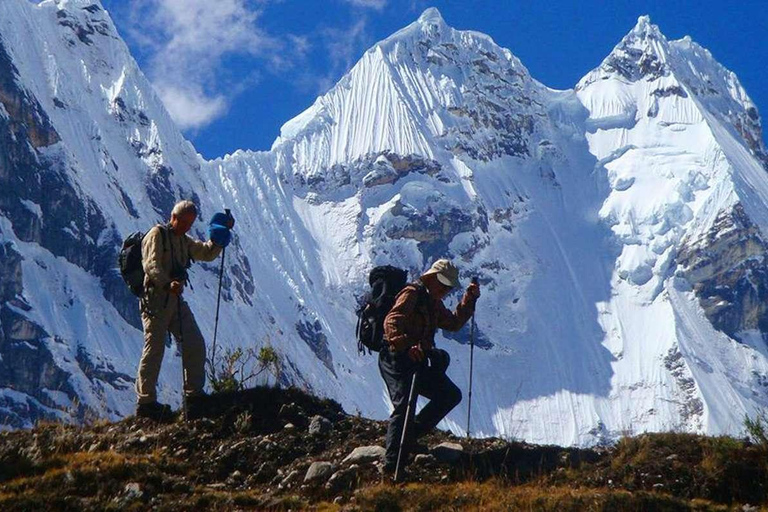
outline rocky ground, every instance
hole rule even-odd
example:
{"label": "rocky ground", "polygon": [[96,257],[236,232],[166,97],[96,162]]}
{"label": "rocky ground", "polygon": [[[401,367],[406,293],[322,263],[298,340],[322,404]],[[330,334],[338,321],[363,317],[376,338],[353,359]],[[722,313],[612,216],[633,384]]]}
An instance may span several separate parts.
{"label": "rocky ground", "polygon": [[197,419],[159,424],[137,418],[82,427],[43,423],[33,430],[0,433],[0,510],[316,510],[768,510],[768,450],[762,445],[730,438],[711,438],[682,434],[657,434],[625,439],[613,447],[589,450],[536,446],[496,439],[466,440],[438,431],[424,439],[431,453],[418,455],[409,466],[405,482],[397,485],[381,477],[378,467],[387,424],[345,414],[338,403],[316,399],[299,391],[262,388],[210,398]]}

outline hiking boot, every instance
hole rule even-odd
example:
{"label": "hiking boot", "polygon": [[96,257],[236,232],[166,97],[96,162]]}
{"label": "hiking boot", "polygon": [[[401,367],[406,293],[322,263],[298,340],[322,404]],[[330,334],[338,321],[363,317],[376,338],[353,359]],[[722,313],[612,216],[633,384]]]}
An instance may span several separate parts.
{"label": "hiking boot", "polygon": [[184,398],[185,404],[185,420],[189,421],[202,418],[204,416],[205,408],[205,399],[208,395],[204,393],[197,393],[199,394],[190,395]]}
{"label": "hiking boot", "polygon": [[172,420],[173,416],[173,413],[170,406],[166,404],[161,404],[157,402],[152,402],[148,403],[142,403],[137,406],[136,417],[142,418],[146,418],[159,422]]}

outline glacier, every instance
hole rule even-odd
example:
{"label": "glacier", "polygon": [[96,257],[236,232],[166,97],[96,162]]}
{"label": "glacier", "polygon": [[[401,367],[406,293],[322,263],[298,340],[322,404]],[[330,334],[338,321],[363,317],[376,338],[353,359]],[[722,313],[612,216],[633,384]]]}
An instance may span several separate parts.
{"label": "glacier", "polygon": [[[284,361],[278,384],[298,386],[340,402],[348,412],[385,419],[390,405],[374,357],[358,355],[354,338],[355,308],[374,264],[396,264],[418,276],[436,257],[449,256],[461,267],[463,281],[478,275],[484,291],[478,308],[472,434],[585,447],[652,430],[740,434],[743,418],[768,405],[768,273],[763,269],[768,248],[768,159],[757,109],[735,76],[689,37],[671,42],[644,16],[600,64],[569,90],[554,90],[535,80],[519,59],[483,33],[451,29],[436,9],[427,9],[415,22],[373,46],[334,87],[283,127],[269,151],[242,150],[215,160],[205,161],[176,127],[98,0],[6,0],[0,4],[0,422],[3,428],[25,428],[41,418],[83,422],[95,417],[120,418],[134,412],[133,383],[142,341],[136,304],[116,275],[116,252],[123,237],[165,218],[177,198],[192,198],[201,208],[197,237],[212,213],[228,206],[237,220],[236,235],[227,255],[219,340],[223,347],[272,345]],[[218,263],[193,265],[187,298],[209,343],[213,333]],[[468,381],[469,332],[440,334],[437,343],[451,353],[450,377],[466,392]],[[181,375],[179,355],[166,351],[159,391],[160,399],[179,405]],[[441,425],[457,433],[465,432],[466,400]]]}

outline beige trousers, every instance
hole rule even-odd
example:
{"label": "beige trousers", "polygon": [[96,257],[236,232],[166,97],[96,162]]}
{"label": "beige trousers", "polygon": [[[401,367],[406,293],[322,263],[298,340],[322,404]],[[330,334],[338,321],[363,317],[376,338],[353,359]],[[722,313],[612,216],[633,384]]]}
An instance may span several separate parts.
{"label": "beige trousers", "polygon": [[150,315],[143,307],[141,312],[144,334],[144,347],[139,365],[136,389],[139,404],[157,401],[156,388],[165,348],[165,343],[170,330],[181,349],[184,380],[184,394],[188,396],[203,392],[205,381],[205,360],[206,356],[204,339],[188,304],[180,297],[170,295],[167,306]]}

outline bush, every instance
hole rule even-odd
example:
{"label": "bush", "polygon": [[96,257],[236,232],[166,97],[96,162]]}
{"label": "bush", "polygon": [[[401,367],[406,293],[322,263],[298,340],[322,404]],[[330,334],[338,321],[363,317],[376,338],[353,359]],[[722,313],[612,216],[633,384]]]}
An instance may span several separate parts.
{"label": "bush", "polygon": [[744,420],[744,425],[746,430],[746,434],[752,442],[761,447],[768,450],[768,417],[765,410],[760,410],[753,419],[746,414]]}
{"label": "bush", "polygon": [[217,362],[209,359],[209,380],[214,393],[244,390],[250,382],[266,372],[270,372],[278,381],[281,367],[280,357],[276,350],[270,345],[265,345],[257,351],[253,348],[244,349],[240,347],[233,349],[227,349]]}

